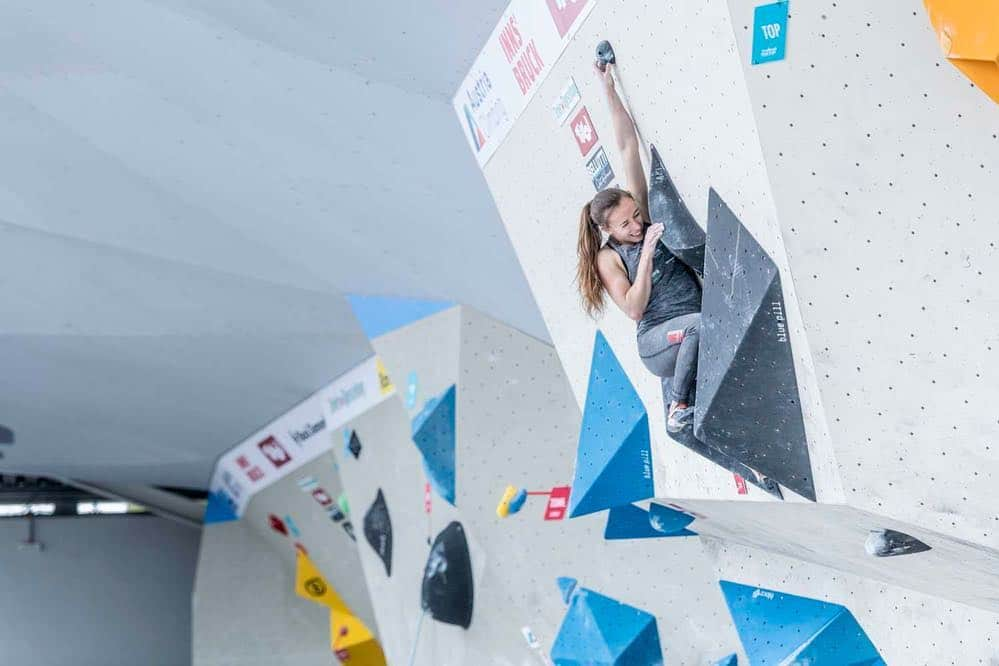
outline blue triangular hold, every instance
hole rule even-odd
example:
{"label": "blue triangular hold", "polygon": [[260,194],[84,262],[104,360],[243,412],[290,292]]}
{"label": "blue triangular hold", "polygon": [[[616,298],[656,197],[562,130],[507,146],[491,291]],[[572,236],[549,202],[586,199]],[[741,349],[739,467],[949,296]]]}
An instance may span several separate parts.
{"label": "blue triangular hold", "polygon": [[585,588],[580,588],[571,598],[569,606],[551,650],[551,658],[557,666],[574,666],[580,664],[615,666],[657,666],[663,663],[655,617],[646,612]]}
{"label": "blue triangular hold", "polygon": [[577,579],[570,577],[559,577],[555,580],[558,586],[564,603],[569,604],[571,596],[577,585]]}
{"label": "blue triangular hold", "polygon": [[453,385],[440,396],[430,401],[413,420],[413,440],[423,457],[424,467],[431,484],[438,495],[451,504],[455,505],[455,415],[456,387]]}
{"label": "blue triangular hold", "polygon": [[665,538],[675,536],[688,536],[696,534],[682,528],[668,533],[654,529],[650,522],[651,514],[637,506],[629,504],[619,507],[610,508],[604,534],[604,538],[608,540],[649,538]]}
{"label": "blue triangular hold", "polygon": [[575,474],[570,501],[569,514],[571,518],[653,497],[654,489],[648,419],[644,406],[602,333],[598,331],[595,340],[588,387],[576,459]]}
{"label": "blue triangular hold", "polygon": [[695,532],[685,529],[695,519],[691,515],[654,502],[649,505],[648,521],[651,528],[657,532],[671,536],[686,536],[696,534]]}
{"label": "blue triangular hold", "polygon": [[779,664],[793,656],[808,653],[814,660],[800,663],[851,665],[882,663],[875,647],[847,609],[840,605],[721,580],[721,587],[750,664]]}
{"label": "blue triangular hold", "polygon": [[730,655],[719,660],[715,662],[714,666],[738,666],[738,655],[734,653]]}
{"label": "blue triangular hold", "polygon": [[372,339],[454,306],[452,302],[391,297],[373,296],[347,295],[348,300],[367,337]]}
{"label": "blue triangular hold", "polygon": [[225,492],[221,491],[217,491],[209,494],[203,519],[204,525],[238,520],[233,503]]}

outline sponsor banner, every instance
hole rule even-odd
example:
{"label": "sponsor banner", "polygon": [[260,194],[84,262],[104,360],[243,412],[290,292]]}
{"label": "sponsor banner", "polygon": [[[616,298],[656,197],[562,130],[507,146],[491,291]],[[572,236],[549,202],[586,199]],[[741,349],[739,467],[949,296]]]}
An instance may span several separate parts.
{"label": "sponsor banner", "polygon": [[528,104],[597,0],[512,0],[453,98],[453,106],[480,167],[485,165]]}
{"label": "sponsor banner", "polygon": [[231,499],[236,515],[240,517],[252,496],[330,449],[333,444],[328,434],[393,394],[395,390],[379,358],[371,357],[332,382],[221,456],[214,470],[211,485],[211,491],[223,491]]}

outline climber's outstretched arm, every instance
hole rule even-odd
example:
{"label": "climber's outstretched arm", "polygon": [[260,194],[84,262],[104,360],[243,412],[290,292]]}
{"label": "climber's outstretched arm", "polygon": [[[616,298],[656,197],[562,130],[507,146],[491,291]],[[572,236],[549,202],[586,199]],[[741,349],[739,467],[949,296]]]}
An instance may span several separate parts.
{"label": "climber's outstretched arm", "polygon": [[613,74],[614,64],[607,64],[603,72],[594,64],[594,68],[604,85],[612,118],[615,136],[624,167],[627,189],[633,194],[640,206],[646,222],[650,222],[648,210],[648,187],[640,156],[640,144],[633,120],[621,100],[616,90]]}

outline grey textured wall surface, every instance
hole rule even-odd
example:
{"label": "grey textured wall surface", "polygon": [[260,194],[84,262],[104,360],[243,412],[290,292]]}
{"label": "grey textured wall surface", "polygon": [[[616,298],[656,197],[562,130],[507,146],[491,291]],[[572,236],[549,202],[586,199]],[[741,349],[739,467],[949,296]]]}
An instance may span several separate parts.
{"label": "grey textured wall surface", "polygon": [[180,666],[191,663],[191,598],[199,540],[199,531],[166,520],[147,516],[108,516],[88,518],[39,518],[36,539],[45,545],[43,552],[17,549],[29,534],[25,520],[0,519],[0,582],[3,592],[0,608],[0,659],[3,663],[39,666]]}
{"label": "grey textured wall surface", "polygon": [[329,611],[296,595],[294,588],[294,569],[290,569],[277,551],[268,545],[257,531],[241,520],[209,525],[203,531],[193,598],[193,665],[199,666],[329,666],[332,658],[329,643]]}

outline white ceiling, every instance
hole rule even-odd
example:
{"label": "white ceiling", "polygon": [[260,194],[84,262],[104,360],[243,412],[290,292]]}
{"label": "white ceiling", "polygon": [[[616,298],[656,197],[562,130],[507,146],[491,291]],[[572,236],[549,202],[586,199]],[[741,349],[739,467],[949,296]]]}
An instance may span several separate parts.
{"label": "white ceiling", "polygon": [[543,339],[548,336],[449,102],[452,94],[507,3],[503,0],[476,2],[345,3],[314,0],[160,0],[55,4],[12,0],[0,4],[0,339],[0,422],[16,430],[17,442],[0,462],[7,468],[79,476],[90,480],[204,486],[215,456],[365,356],[367,347],[340,294],[344,292],[433,298],[465,302]]}

